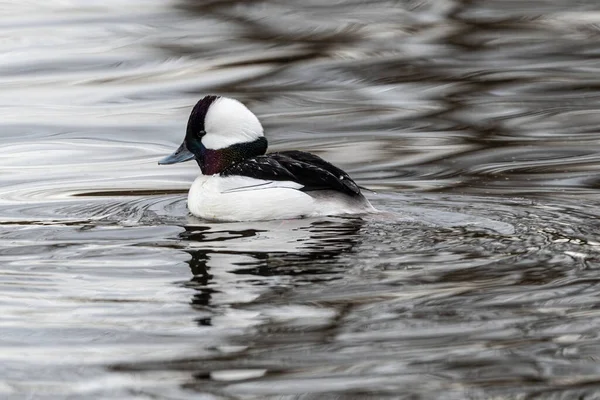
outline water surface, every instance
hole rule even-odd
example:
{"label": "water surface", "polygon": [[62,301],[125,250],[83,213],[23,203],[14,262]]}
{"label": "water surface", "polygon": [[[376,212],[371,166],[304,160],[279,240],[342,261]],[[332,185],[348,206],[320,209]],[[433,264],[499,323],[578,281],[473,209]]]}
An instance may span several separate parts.
{"label": "water surface", "polygon": [[[56,2],[4,2],[0,4],[0,342],[0,398],[231,399],[334,399],[595,398],[600,391],[599,207],[600,127],[599,5],[591,1],[339,1],[335,2],[239,1],[72,1]],[[314,152],[348,171],[362,185],[377,191],[367,196],[383,213],[371,216],[222,224],[206,222],[187,215],[185,193],[198,171],[193,163],[159,167],[156,160],[174,150],[182,138],[191,106],[202,96],[213,92],[243,100],[263,121],[272,150],[297,149]]]}

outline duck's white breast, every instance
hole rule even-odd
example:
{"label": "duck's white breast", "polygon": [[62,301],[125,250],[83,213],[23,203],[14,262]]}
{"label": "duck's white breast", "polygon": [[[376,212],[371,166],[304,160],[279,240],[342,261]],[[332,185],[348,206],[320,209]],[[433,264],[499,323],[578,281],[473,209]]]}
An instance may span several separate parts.
{"label": "duck's white breast", "polygon": [[226,221],[249,221],[279,219],[289,219],[312,215],[315,208],[315,200],[310,196],[298,190],[302,186],[293,182],[274,182],[239,176],[223,177],[216,175],[206,176],[201,174],[193,183],[190,189],[188,197],[188,208],[193,215],[206,219]]}

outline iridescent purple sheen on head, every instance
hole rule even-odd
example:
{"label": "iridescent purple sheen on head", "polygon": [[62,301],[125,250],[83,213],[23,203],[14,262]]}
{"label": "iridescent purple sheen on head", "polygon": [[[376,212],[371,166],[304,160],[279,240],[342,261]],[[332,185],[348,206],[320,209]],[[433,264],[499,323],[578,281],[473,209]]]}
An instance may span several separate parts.
{"label": "iridescent purple sheen on head", "polygon": [[233,145],[223,149],[214,150],[204,148],[201,156],[196,155],[196,159],[201,170],[204,175],[210,175],[222,172],[226,168],[245,159],[265,154],[268,146],[267,138],[261,137],[252,142]]}
{"label": "iridescent purple sheen on head", "polygon": [[227,149],[218,150],[214,150],[206,149],[202,158],[197,160],[201,170],[204,175],[212,175],[218,173],[228,166],[229,164],[227,161],[228,158]]}

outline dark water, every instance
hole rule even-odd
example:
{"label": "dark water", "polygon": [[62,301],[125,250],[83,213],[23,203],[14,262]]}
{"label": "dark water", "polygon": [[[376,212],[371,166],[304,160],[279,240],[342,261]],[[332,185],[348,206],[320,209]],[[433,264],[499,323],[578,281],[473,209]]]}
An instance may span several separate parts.
{"label": "dark water", "polygon": [[[77,0],[58,2],[0,2],[0,393],[2,399],[382,399],[600,399],[600,5],[594,1],[425,0],[421,1],[102,1]],[[262,120],[273,150],[298,149],[314,152],[346,169],[360,184],[378,191],[368,197],[385,213],[371,217],[219,224],[194,219],[187,214],[184,194],[198,171],[193,163],[159,168],[157,160],[174,149],[182,137],[191,105],[207,92],[231,96],[248,104]]]}

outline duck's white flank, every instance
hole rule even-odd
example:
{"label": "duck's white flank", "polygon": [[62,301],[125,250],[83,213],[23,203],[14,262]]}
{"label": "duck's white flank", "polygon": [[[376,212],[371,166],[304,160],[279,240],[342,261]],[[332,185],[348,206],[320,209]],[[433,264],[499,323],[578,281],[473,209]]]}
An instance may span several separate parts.
{"label": "duck's white flank", "polygon": [[209,220],[232,221],[252,221],[282,219],[290,219],[331,215],[366,213],[376,212],[369,202],[350,198],[331,191],[323,191],[314,196],[298,190],[302,185],[289,181],[266,181],[258,179],[240,176],[222,177],[218,175],[199,175],[193,183],[188,194],[188,208],[193,215]]}
{"label": "duck's white flank", "polygon": [[234,99],[222,97],[213,102],[207,112],[204,123],[206,133],[201,141],[206,148],[214,150],[227,148],[232,145],[251,142],[263,136],[263,127],[258,119],[245,105]]}

